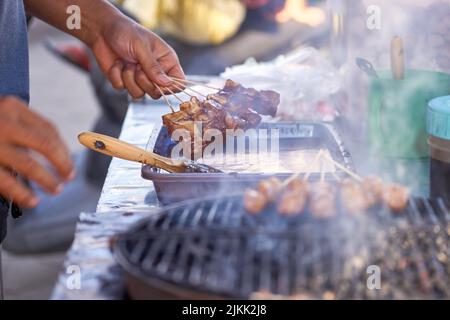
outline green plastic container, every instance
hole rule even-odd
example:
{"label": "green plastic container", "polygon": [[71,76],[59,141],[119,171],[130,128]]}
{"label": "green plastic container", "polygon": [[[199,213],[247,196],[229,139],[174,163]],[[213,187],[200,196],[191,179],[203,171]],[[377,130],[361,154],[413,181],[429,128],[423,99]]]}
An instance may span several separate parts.
{"label": "green plastic container", "polygon": [[393,80],[390,71],[379,72],[380,78],[372,80],[369,97],[369,139],[372,153],[386,157],[405,159],[426,159],[430,155],[427,142],[426,121],[427,109],[429,101],[437,97],[444,96],[450,94],[450,75],[444,73],[425,71],[409,70],[405,76],[405,80]]}
{"label": "green plastic container", "polygon": [[437,72],[411,70],[406,73],[405,80],[394,80],[390,71],[379,72],[379,79],[372,80],[369,96],[369,136],[371,155],[371,160],[386,177],[391,180],[409,186],[416,195],[428,196],[429,186],[429,155],[428,136],[426,128],[428,102],[434,98],[450,94],[450,75]]}
{"label": "green plastic container", "polygon": [[429,135],[430,155],[431,159],[430,172],[430,198],[440,198],[450,204],[450,96],[445,96],[432,100],[429,104],[428,111],[427,130]]}

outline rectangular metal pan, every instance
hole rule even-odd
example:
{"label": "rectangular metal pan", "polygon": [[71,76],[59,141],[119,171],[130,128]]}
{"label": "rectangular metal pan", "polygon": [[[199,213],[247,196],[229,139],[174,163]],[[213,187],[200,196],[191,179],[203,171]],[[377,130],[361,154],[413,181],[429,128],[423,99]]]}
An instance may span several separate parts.
{"label": "rectangular metal pan", "polygon": [[[288,178],[293,173],[264,173],[229,173],[209,174],[187,173],[179,174],[167,173],[150,166],[142,166],[142,178],[153,181],[158,200],[164,205],[192,199],[239,192],[250,186],[254,186],[261,180],[271,176],[276,176],[282,179]],[[260,128],[269,130],[278,128],[280,137],[279,146],[280,152],[296,150],[317,149],[328,149],[335,160],[345,165],[348,169],[353,170],[353,165],[351,157],[338,133],[332,125],[321,123],[284,123],[262,123]],[[170,157],[171,151],[176,144],[170,137],[167,130],[163,125],[154,130],[148,144],[147,149],[166,157]],[[317,180],[321,176],[316,173],[311,175],[311,180]],[[345,175],[341,170],[335,173],[341,178]],[[326,179],[332,179],[329,174]]]}

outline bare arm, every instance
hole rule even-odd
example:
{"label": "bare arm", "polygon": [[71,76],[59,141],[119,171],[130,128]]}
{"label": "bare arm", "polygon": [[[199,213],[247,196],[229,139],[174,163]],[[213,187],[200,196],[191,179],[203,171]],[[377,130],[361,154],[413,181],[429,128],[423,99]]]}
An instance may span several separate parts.
{"label": "bare arm", "polygon": [[[57,28],[78,38],[89,46],[93,45],[97,37],[99,37],[105,27],[108,27],[112,20],[125,18],[116,8],[107,1],[99,0],[24,0],[27,13],[43,20]],[[70,30],[67,26],[67,20],[69,16],[66,9],[75,4],[81,8],[81,29]]]}
{"label": "bare arm", "polygon": [[[184,74],[180,65],[178,57],[172,48],[155,34],[147,30],[124,15],[107,1],[101,0],[24,0],[27,12],[45,21],[61,30],[78,38],[91,48],[102,70],[116,89],[127,89],[134,98],[141,98],[146,92],[156,99],[161,97],[160,91],[156,88],[155,83],[163,87],[169,87],[175,92],[180,91],[173,84],[169,77],[184,78]],[[77,30],[70,30],[67,26],[68,13],[67,8],[76,4],[81,10],[81,28]]]}

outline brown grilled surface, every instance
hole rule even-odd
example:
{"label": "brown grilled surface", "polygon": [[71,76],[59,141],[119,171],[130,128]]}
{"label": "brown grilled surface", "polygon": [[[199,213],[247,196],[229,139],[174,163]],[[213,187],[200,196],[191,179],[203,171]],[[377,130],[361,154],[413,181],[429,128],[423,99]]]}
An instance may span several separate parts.
{"label": "brown grilled surface", "polygon": [[[159,288],[175,294],[179,297],[188,292],[196,292],[200,296],[242,298],[282,296],[283,297],[325,299],[357,299],[450,298],[450,293],[446,286],[450,280],[449,246],[450,214],[442,201],[430,202],[420,199],[411,200],[407,211],[396,216],[382,207],[355,218],[350,218],[340,211],[338,218],[326,221],[316,221],[306,212],[298,217],[286,218],[275,215],[270,207],[263,215],[253,217],[244,212],[240,196],[223,199],[203,201],[181,205],[164,210],[161,214],[148,220],[121,237],[116,244],[115,253],[119,262],[133,280],[132,290],[139,282],[141,294],[143,289]],[[382,273],[382,290],[367,290],[367,268],[371,265],[379,265]]]}

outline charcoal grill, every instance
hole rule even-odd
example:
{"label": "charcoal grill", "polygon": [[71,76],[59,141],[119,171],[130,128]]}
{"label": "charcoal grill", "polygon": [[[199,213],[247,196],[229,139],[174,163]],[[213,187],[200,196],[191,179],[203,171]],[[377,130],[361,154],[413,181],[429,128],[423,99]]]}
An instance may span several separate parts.
{"label": "charcoal grill", "polygon": [[[126,273],[128,294],[133,298],[140,299],[166,298],[209,299],[221,298],[250,299],[278,297],[304,299],[385,299],[450,298],[450,265],[448,258],[450,251],[450,212],[442,200],[431,201],[421,198],[411,199],[404,213],[394,214],[384,207],[379,207],[357,217],[349,217],[338,205],[336,218],[328,220],[316,220],[308,212],[296,217],[287,218],[278,216],[271,207],[259,216],[247,215],[242,206],[241,195],[183,203],[163,209],[157,214],[135,226],[131,230],[117,238],[113,247],[115,257]],[[371,265],[378,265],[381,271],[382,283],[381,291],[367,289],[367,267]]]}

